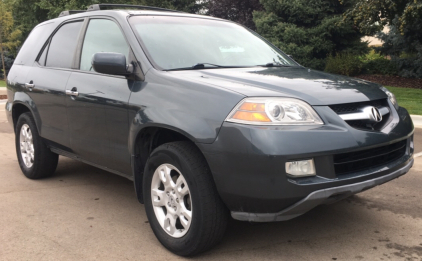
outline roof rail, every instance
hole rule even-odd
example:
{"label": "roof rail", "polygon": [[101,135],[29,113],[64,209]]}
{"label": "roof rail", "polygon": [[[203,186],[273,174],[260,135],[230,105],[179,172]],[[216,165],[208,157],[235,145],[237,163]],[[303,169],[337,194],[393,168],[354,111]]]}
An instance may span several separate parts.
{"label": "roof rail", "polygon": [[68,16],[69,15],[81,13],[85,12],[87,11],[81,10],[66,10],[68,11],[64,11],[60,13],[58,17]]}
{"label": "roof rail", "polygon": [[139,5],[134,5],[116,4],[93,4],[95,5],[90,5],[87,10],[88,11],[93,11],[102,10],[113,9],[126,8],[135,9],[146,10],[159,11],[178,12],[182,12],[180,11],[174,10],[156,7],[145,6]]}

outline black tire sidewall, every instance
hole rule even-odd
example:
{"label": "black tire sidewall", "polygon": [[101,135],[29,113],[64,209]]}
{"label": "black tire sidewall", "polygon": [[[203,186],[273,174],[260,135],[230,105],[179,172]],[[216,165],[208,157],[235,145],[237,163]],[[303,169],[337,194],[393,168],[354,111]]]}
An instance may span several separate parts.
{"label": "black tire sidewall", "polygon": [[[195,248],[199,238],[203,236],[201,226],[204,210],[200,203],[200,191],[198,191],[196,184],[196,180],[189,165],[180,155],[169,147],[168,149],[159,149],[153,152],[146,165],[143,182],[143,188],[146,212],[152,229],[158,239],[166,248],[175,253],[181,255],[185,255],[184,253],[190,251],[186,248]],[[166,233],[159,223],[155,215],[151,198],[151,185],[153,174],[158,167],[165,163],[170,164],[177,168],[182,174],[188,184],[192,202],[192,222],[188,232],[182,238],[174,238]]]}
{"label": "black tire sidewall", "polygon": [[[15,137],[16,147],[17,156],[20,167],[25,176],[32,179],[36,178],[37,168],[39,168],[39,159],[41,151],[42,142],[40,139],[37,128],[32,117],[29,113],[23,113],[19,118],[17,122],[16,129]],[[31,131],[33,137],[34,155],[34,162],[32,167],[28,168],[23,161],[20,148],[20,135],[21,129],[24,124],[28,125]]]}

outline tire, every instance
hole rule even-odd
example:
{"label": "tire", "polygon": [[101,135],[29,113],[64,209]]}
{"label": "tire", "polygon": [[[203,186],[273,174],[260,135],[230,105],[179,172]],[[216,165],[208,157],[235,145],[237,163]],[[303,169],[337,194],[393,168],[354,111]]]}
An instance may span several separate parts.
{"label": "tire", "polygon": [[15,143],[18,161],[23,174],[30,179],[38,179],[50,176],[55,172],[58,162],[58,155],[52,152],[46,145],[38,133],[35,122],[30,112],[19,115],[15,132]]}
{"label": "tire", "polygon": [[[210,170],[201,152],[191,142],[181,141],[164,144],[155,149],[152,153],[146,164],[143,180],[143,189],[146,213],[152,230],[162,245],[175,254],[182,256],[193,256],[210,249],[223,239],[228,220],[228,211],[218,195]],[[163,182],[164,173],[169,173],[173,183]],[[175,213],[180,216],[176,220],[169,218]],[[174,188],[176,193],[171,192],[168,187]],[[171,223],[176,224],[176,230],[172,228]],[[168,184],[179,184],[174,187]],[[184,195],[186,189],[188,193]]]}

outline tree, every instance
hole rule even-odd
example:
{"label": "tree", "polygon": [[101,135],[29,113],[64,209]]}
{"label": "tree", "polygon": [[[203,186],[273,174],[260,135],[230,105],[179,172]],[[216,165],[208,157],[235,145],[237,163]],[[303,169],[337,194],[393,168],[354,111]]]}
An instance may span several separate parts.
{"label": "tree", "polygon": [[420,33],[422,29],[422,18],[419,24],[415,24],[415,26],[409,28],[407,26],[400,30],[401,24],[398,17],[395,17],[389,27],[390,29],[388,33],[380,32],[376,36],[383,41],[383,45],[376,49],[385,55],[388,55],[393,63],[397,66],[400,76],[412,78],[422,78],[422,43]]}
{"label": "tree", "polygon": [[385,25],[392,25],[395,18],[397,18],[395,25],[399,31],[403,33],[406,28],[419,24],[422,13],[422,0],[373,0],[369,1],[365,0],[357,0],[356,4],[351,8],[345,12],[344,19],[348,19],[352,18],[354,22],[359,28],[363,32],[368,35],[372,35],[382,30]]}
{"label": "tree", "polygon": [[[368,35],[373,35],[377,32],[377,36],[385,43],[379,49],[382,54],[390,56],[392,61],[396,63],[399,69],[399,75],[406,77],[422,77],[422,0],[374,0],[370,1],[364,0],[357,0],[357,3],[349,11],[345,13],[345,19],[352,18],[361,31]],[[390,29],[388,33],[384,33],[380,32],[387,24]]]}
{"label": "tree", "polygon": [[316,69],[324,70],[327,56],[342,52],[357,54],[361,54],[368,51],[367,43],[361,41],[363,34],[358,31],[350,18],[348,21],[343,21],[343,13],[354,4],[354,0],[297,0],[293,1],[287,0],[260,0],[265,10],[254,12],[254,20],[258,32],[278,47],[295,58],[302,65]]}
{"label": "tree", "polygon": [[207,14],[216,17],[230,20],[236,22],[245,26],[253,30],[257,30],[255,24],[253,20],[253,11],[260,11],[263,9],[261,4],[260,4],[259,0],[210,0],[206,3],[206,7],[208,11]]}
{"label": "tree", "polygon": [[3,77],[5,81],[7,79],[6,72],[5,53],[6,49],[9,50],[15,50],[20,43],[19,39],[20,35],[20,31],[14,29],[14,22],[12,14],[5,2],[0,1],[0,48],[1,64],[3,72]]}

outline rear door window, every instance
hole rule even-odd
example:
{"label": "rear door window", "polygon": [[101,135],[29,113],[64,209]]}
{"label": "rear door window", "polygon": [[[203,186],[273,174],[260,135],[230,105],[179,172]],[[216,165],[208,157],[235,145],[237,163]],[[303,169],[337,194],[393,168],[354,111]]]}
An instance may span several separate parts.
{"label": "rear door window", "polygon": [[[72,66],[74,55],[77,45],[80,32],[83,23],[82,21],[78,21],[65,24],[55,33],[51,40],[50,44],[47,48],[47,56],[45,64],[46,67],[69,68],[69,70]],[[41,59],[44,55],[42,53]],[[39,60],[40,64],[43,62]]]}
{"label": "rear door window", "polygon": [[83,44],[81,57],[80,70],[87,71],[93,71],[91,63],[92,57],[95,53],[102,52],[110,52],[119,53],[123,54],[128,58],[130,48],[126,41],[124,36],[119,27],[116,23],[110,20],[106,19],[94,19],[90,20]]}

